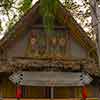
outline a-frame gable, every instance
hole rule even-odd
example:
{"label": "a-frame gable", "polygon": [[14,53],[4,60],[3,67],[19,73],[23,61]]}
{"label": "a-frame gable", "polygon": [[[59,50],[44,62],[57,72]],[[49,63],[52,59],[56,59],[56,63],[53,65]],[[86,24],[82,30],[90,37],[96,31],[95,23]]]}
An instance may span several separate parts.
{"label": "a-frame gable", "polygon": [[[79,42],[83,48],[87,49],[87,51],[90,51],[88,50],[93,49],[91,55],[92,53],[92,56],[96,58],[96,49],[95,42],[94,44],[92,40],[91,42],[91,40],[83,30],[77,23],[69,12],[63,7],[61,3],[59,3],[59,6],[57,11],[56,14],[53,15],[55,15],[57,20],[63,25],[66,27],[68,27],[70,30],[70,32],[75,39],[77,42],[78,40],[78,44]],[[7,34],[9,35],[5,35],[5,37],[1,40],[0,45],[1,49],[2,47],[4,48],[9,47],[9,45],[13,44],[14,40],[19,39],[23,33],[25,33],[29,31],[29,29],[31,29],[34,24],[34,22],[38,19],[39,15],[38,11],[37,11],[39,8],[39,2],[38,2],[27,12],[15,26],[12,32],[10,33]]]}
{"label": "a-frame gable", "polygon": [[8,48],[7,55],[9,57],[24,57],[41,58],[61,58],[65,59],[72,58],[87,58],[87,52],[73,37],[71,33],[69,28],[67,26],[63,25],[57,21],[59,20],[57,19],[55,19],[54,24],[54,32],[49,33],[45,31],[46,26],[43,25],[42,17],[40,16],[38,16],[38,17],[34,24],[31,24],[31,26],[30,30],[26,31],[23,35],[24,36],[19,37],[20,39],[14,42],[10,48]]}
{"label": "a-frame gable", "polygon": [[[56,18],[55,25],[55,31],[52,33],[45,32],[43,29],[45,27],[41,21],[41,17],[38,12],[39,6],[39,2],[38,2],[26,13],[24,17],[22,17],[20,21],[17,23],[12,31],[13,34],[8,35],[8,39],[6,36],[0,43],[0,49],[1,55],[4,53],[4,57],[6,55],[7,58],[11,58],[16,57],[14,58],[37,59],[43,59],[41,60],[48,59],[57,59],[65,61],[64,64],[65,64],[66,61],[64,60],[71,59],[77,59],[81,60],[84,59],[86,60],[88,56],[88,54],[92,56],[93,59],[97,57],[96,54],[95,44],[93,42],[86,34],[83,30],[77,23],[73,18],[69,12],[59,3],[59,6],[56,13],[54,14]],[[35,62],[38,63],[41,65],[40,60],[39,62]],[[44,64],[48,62],[42,62]],[[93,50],[90,52],[91,48]],[[63,65],[67,67],[68,67],[67,65]],[[3,53],[1,51],[3,50]],[[40,19],[40,23],[39,21]],[[59,64],[58,62],[57,64]],[[41,26],[38,26],[39,25]],[[27,61],[26,62],[27,64]]]}

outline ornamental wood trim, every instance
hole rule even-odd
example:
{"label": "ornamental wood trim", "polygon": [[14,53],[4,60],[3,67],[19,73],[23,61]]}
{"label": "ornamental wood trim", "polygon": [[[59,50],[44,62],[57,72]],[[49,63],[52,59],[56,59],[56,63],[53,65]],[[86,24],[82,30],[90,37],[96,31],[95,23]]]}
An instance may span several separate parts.
{"label": "ornamental wood trim", "polygon": [[0,69],[1,71],[5,70],[3,71],[9,71],[7,72],[12,71],[27,69],[34,68],[32,69],[37,68],[42,68],[40,69],[45,68],[64,68],[66,70],[70,68],[70,69],[74,71],[75,70],[80,70],[81,68],[81,64],[83,68],[83,69],[88,72],[91,73],[95,73],[98,67],[96,63],[91,60],[87,59],[56,59],[52,58],[54,59],[50,58],[36,58],[38,59],[34,58],[32,58],[18,57],[20,58],[16,57],[18,58],[5,59],[1,59],[0,62]]}

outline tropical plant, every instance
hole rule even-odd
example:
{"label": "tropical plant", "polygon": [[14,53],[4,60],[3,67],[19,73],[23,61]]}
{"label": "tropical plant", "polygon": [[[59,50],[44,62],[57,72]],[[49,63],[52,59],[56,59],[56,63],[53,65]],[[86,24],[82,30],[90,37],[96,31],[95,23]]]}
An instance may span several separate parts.
{"label": "tropical plant", "polygon": [[13,25],[14,27],[14,25],[25,12],[31,7],[32,1],[33,0],[16,0],[18,1],[14,0],[0,0],[0,30],[1,34],[4,34],[4,32],[12,28]]}

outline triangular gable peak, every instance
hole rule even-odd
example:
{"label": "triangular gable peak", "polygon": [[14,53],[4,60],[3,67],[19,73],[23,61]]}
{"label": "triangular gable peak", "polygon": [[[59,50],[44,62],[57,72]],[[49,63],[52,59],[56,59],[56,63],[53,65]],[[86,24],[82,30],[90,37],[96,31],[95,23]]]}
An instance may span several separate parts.
{"label": "triangular gable peak", "polygon": [[[4,54],[1,52],[3,58],[6,54],[7,59],[15,59],[19,61],[13,63],[19,63],[16,65],[17,64],[13,64],[17,67],[21,65],[23,65],[22,69],[25,68],[26,65],[32,66],[41,66],[41,63],[43,66],[47,65],[49,66],[49,60],[51,61],[50,64],[50,65],[53,64],[53,66],[58,66],[60,62],[62,64],[63,64],[65,68],[72,68],[72,64],[70,63],[75,63],[73,64],[79,63],[79,66],[75,65],[74,66],[73,70],[74,69],[81,69],[81,64],[89,62],[87,58],[90,58],[90,56],[89,56],[91,53],[92,57],[96,57],[95,44],[91,41],[83,30],[76,22],[68,11],[67,12],[61,4],[59,4],[58,10],[56,14],[54,14],[56,17],[54,29],[56,31],[48,33],[48,32],[43,31],[46,26],[43,25],[42,17],[39,15],[38,11],[39,3],[36,3],[31,10],[30,9],[26,15],[16,24],[14,29],[11,36],[7,35],[8,36],[8,40],[6,36],[1,42],[0,46],[4,52]],[[93,48],[92,52],[89,51]],[[55,63],[55,61],[57,62],[59,63]],[[95,59],[93,58],[91,58],[91,59]],[[33,61],[34,59],[35,61],[35,62]],[[78,67],[76,68],[75,66],[76,66]],[[30,62],[31,60],[31,64]]]}

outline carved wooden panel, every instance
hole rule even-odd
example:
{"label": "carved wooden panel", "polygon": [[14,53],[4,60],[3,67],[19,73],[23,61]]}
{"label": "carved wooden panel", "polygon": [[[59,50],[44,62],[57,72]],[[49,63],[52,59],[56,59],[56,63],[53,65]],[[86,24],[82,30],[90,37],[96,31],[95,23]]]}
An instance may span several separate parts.
{"label": "carved wooden panel", "polygon": [[66,52],[67,38],[66,39],[67,33],[64,32],[66,31],[63,31],[59,30],[61,31],[56,31],[52,33],[47,33],[41,30],[34,31],[34,29],[30,34],[29,42],[28,45],[28,49],[27,47],[28,51],[28,56],[37,57],[53,57],[57,58],[58,57],[62,57],[66,56]]}
{"label": "carved wooden panel", "polygon": [[49,45],[48,43],[49,47],[49,52],[51,56],[59,57],[63,57],[66,56],[66,51],[67,39],[66,38],[67,34],[65,32],[61,31],[57,31],[55,32],[49,36]]}

